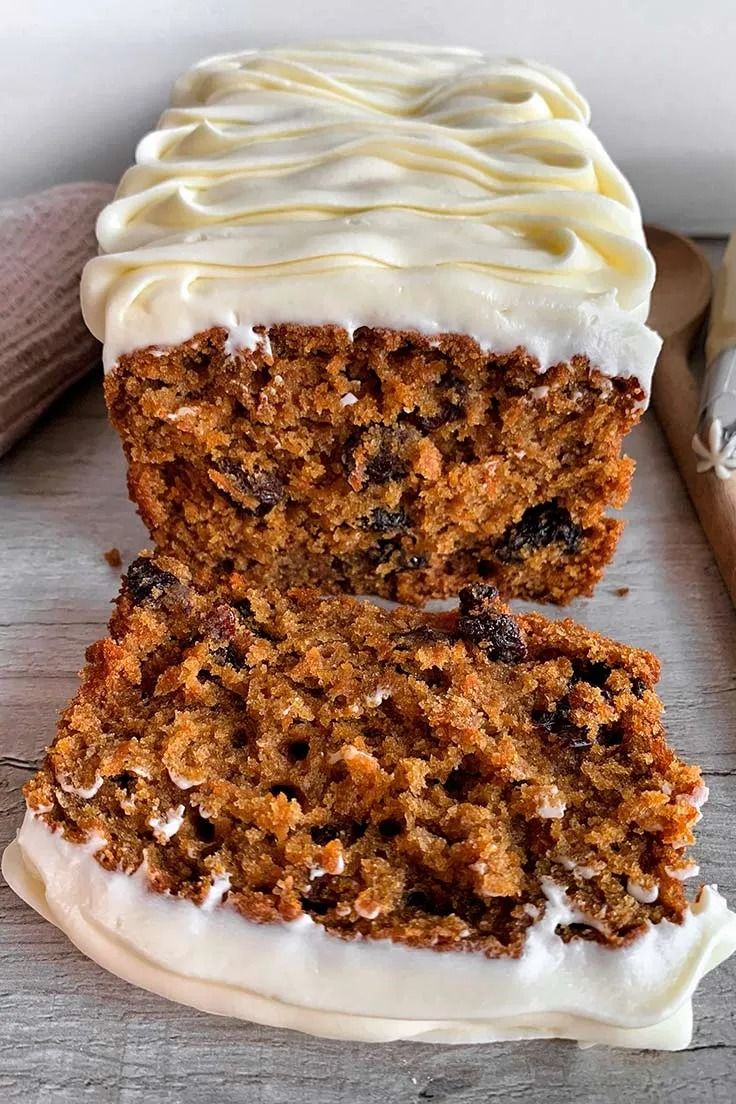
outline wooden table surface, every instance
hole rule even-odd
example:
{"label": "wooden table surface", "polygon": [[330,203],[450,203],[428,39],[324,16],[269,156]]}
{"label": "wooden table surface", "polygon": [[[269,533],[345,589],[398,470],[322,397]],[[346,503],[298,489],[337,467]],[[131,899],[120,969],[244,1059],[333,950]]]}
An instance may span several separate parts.
{"label": "wooden table surface", "polygon": [[[736,957],[705,979],[695,999],[696,1032],[689,1050],[671,1054],[578,1047],[555,1041],[454,1047],[409,1043],[378,1046],[327,1041],[208,1016],[132,988],[82,957],[59,932],[20,902],[3,882],[0,888],[0,1102],[11,1103],[179,1104],[292,1104],[405,1104],[428,1101],[468,1104],[543,1101],[547,1104],[705,1101],[730,1104],[736,1099]],[[74,690],[85,647],[102,634],[120,574],[104,561],[102,552],[116,545],[127,563],[145,543],[145,534],[125,495],[123,461],[115,435],[107,423],[98,378],[75,387],[0,465],[0,847],[9,842],[22,817],[21,787],[53,733],[56,715]],[[717,884],[735,902],[736,706],[736,616],[651,412],[630,438],[629,450],[639,462],[632,498],[625,512],[629,523],[615,559],[593,600],[576,602],[570,612],[590,626],[656,652],[663,660],[662,692],[671,739],[680,753],[702,765],[711,794],[698,835],[702,878]]]}

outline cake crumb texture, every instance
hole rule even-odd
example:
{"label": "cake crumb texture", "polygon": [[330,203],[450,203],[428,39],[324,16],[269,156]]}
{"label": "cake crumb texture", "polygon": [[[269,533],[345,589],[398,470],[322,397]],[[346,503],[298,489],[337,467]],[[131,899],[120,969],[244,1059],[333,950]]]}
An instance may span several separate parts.
{"label": "cake crumb texture", "polygon": [[698,770],[679,761],[666,742],[654,686],[660,669],[653,655],[602,638],[573,623],[512,614],[485,582],[462,588],[458,611],[433,615],[408,607],[387,610],[349,598],[255,587],[247,575],[237,574],[203,591],[192,585],[188,570],[171,557],[142,555],[128,569],[106,639],[89,647],[80,691],[64,713],[40,771],[24,788],[29,808],[75,843],[99,834],[106,842],[94,856],[106,869],[145,870],[150,889],[203,903],[216,885],[224,903],[255,922],[291,921],[305,914],[338,938],[387,938],[406,945],[476,951],[491,957],[520,955],[528,925],[545,910],[544,878],[561,885],[581,917],[558,935],[622,947],[653,923],[682,920],[687,904],[682,878],[693,868],[687,851],[706,791]]}
{"label": "cake crumb texture", "polygon": [[315,586],[324,591],[373,594],[412,603],[454,595],[464,585],[480,576],[507,595],[556,602],[591,593],[615,547],[622,525],[605,514],[626,501],[634,462],[620,454],[622,438],[639,418],[645,396],[636,380],[605,377],[583,357],[557,365],[540,376],[538,363],[521,348],[506,356],[488,355],[472,339],[452,334],[430,339],[417,333],[360,328],[352,337],[340,327],[283,325],[260,331],[254,349],[231,350],[225,329],[212,329],[177,347],[142,350],[123,357],[106,379],[107,404],[129,460],[128,488],[158,548],[189,563],[203,584],[234,569],[267,586]]}

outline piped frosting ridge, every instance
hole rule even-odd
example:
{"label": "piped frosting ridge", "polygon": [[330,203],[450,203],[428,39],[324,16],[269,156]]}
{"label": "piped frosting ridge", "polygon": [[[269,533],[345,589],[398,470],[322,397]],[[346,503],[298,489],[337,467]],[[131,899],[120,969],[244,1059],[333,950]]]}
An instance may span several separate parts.
{"label": "piped frosting ridge", "polygon": [[342,325],[349,330],[365,325],[471,334],[488,350],[505,352],[523,343],[544,369],[563,358],[582,353],[610,375],[637,375],[646,391],[659,340],[644,326],[654,271],[643,237],[640,213],[632,190],[588,126],[589,108],[567,77],[548,67],[517,60],[493,60],[473,51],[375,43],[337,44],[222,55],[200,63],[180,79],[157,129],[144,138],[112,204],[100,215],[98,234],[102,255],[87,266],[82,299],[89,326],[105,343],[108,368],[123,353],[145,345],[176,343],[209,326],[239,327],[287,322]]}

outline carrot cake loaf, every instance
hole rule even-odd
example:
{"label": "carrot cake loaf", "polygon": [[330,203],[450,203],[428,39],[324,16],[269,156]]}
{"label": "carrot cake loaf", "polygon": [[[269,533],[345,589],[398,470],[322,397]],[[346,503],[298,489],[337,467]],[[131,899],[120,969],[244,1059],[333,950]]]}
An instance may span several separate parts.
{"label": "carrot cake loaf", "polygon": [[27,818],[4,858],[4,874],[15,890],[97,962],[133,983],[205,1010],[328,1036],[378,1041],[407,1038],[459,1043],[548,1036],[670,1050],[688,1044],[691,1030],[691,995],[700,978],[736,947],[736,919],[714,887],[701,887],[689,902],[683,882],[699,872],[688,852],[707,792],[698,769],[679,760],[666,742],[655,685],[659,667],[653,655],[605,639],[569,621],[550,622],[536,614],[513,617],[488,583],[465,586],[456,612],[427,614],[409,606],[388,610],[350,598],[256,587],[240,573],[204,591],[192,586],[188,570],[169,557],[143,555],[131,565],[110,624],[111,636],[90,647],[79,693],[65,712],[40,770],[26,786]]}
{"label": "carrot cake loaf", "polygon": [[365,43],[251,51],[206,60],[181,77],[157,129],[141,140],[135,162],[97,223],[101,254],[86,267],[81,298],[88,325],[104,343],[107,403],[127,455],[129,490],[158,548],[191,564],[203,582],[235,569],[269,585],[374,594],[413,603],[449,595],[479,576],[509,595],[559,602],[591,592],[615,547],[622,524],[606,513],[627,498],[633,463],[621,454],[622,440],[645,408],[660,339],[645,325],[654,271],[634,193],[588,126],[589,108],[568,78],[549,67],[517,60],[494,60],[470,50]]}

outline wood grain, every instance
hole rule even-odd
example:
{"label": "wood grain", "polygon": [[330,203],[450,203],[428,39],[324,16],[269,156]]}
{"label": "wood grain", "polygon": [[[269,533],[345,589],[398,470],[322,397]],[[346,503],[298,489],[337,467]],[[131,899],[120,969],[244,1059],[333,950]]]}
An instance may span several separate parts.
{"label": "wood grain", "polygon": [[697,422],[700,403],[700,389],[689,368],[685,346],[672,338],[665,343],[659,362],[653,397],[655,409],[703,529],[707,537],[732,602],[736,605],[736,476],[726,480],[718,479],[712,470],[704,473],[697,472],[697,458],[692,447],[692,428]]}
{"label": "wood grain", "polygon": [[[713,282],[707,258],[689,239],[655,227],[648,227],[647,241],[657,263],[657,277],[650,315],[650,324],[665,338],[654,379],[652,403],[730,596],[736,607],[736,478],[721,480],[711,471],[699,473],[692,442],[699,415],[702,387],[691,371],[688,360],[693,341],[705,318]],[[709,359],[728,345],[729,334],[736,333],[736,238],[726,255],[731,258],[728,268],[722,267],[715,282],[716,290],[708,324]]]}
{"label": "wood grain", "polygon": [[[696,998],[696,1033],[690,1050],[673,1055],[591,1049],[555,1042],[452,1048],[418,1044],[344,1045],[202,1015],[131,988],[84,959],[58,932],[25,907],[4,884],[0,888],[0,1100],[5,1104],[242,1104],[338,1104],[476,1104],[544,1102],[548,1104],[636,1104],[704,1099],[715,1104],[732,1104],[736,1091],[736,962],[732,960],[705,980]],[[126,564],[145,542],[145,535],[124,495],[123,464],[116,438],[106,423],[98,380],[88,380],[66,395],[31,435],[0,462],[0,847],[11,838],[22,816],[20,788],[53,732],[56,714],[74,690],[85,647],[103,631],[120,574],[103,560],[103,551],[117,545]],[[736,791],[736,615],[656,423],[651,413],[632,436],[630,450],[639,462],[633,497],[625,512],[629,522],[616,557],[594,599],[575,603],[569,612],[596,628],[658,652],[664,663],[661,686],[671,738],[681,753],[702,763],[712,795],[699,831],[702,876],[736,900],[733,856]]]}

